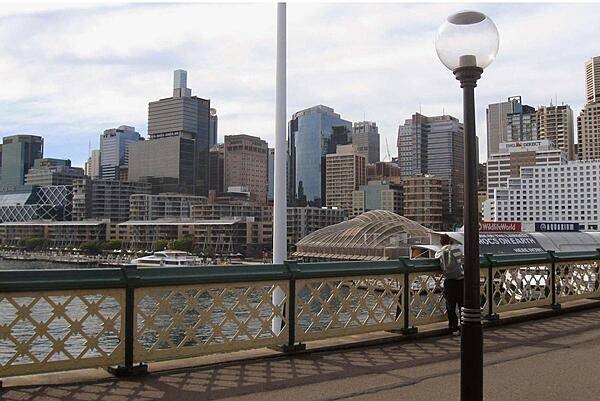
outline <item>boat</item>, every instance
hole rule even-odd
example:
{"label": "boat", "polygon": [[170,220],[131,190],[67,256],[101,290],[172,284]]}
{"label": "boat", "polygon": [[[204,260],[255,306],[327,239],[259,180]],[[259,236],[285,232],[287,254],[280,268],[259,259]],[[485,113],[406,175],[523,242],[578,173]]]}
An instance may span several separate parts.
{"label": "boat", "polygon": [[133,259],[130,263],[142,268],[153,267],[188,267],[201,265],[201,260],[187,252],[174,250],[156,251],[151,255]]}

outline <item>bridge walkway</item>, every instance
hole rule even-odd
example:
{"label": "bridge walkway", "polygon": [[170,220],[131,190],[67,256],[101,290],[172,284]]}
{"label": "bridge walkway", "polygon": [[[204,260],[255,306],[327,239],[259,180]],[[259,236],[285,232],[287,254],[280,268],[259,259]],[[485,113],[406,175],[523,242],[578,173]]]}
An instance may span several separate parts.
{"label": "bridge walkway", "polygon": [[[459,400],[460,338],[446,335],[420,338],[410,341],[388,342],[356,348],[316,351],[295,355],[270,356],[154,373],[140,378],[126,380],[108,379],[81,384],[11,387],[0,390],[0,398],[4,401],[28,400],[51,401],[116,401],[135,400],[144,401],[167,400],[180,401],[195,400],[306,400],[355,400]],[[597,373],[600,369],[600,307],[547,318],[485,328],[484,334],[484,378],[485,399],[489,401],[526,400],[595,400],[599,398],[600,384]]]}

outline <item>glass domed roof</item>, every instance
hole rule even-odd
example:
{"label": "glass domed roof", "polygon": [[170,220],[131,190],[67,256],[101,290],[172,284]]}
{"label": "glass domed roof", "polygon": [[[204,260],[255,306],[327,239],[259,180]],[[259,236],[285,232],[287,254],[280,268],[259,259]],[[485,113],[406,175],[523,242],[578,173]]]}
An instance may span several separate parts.
{"label": "glass domed roof", "polygon": [[318,259],[376,260],[383,260],[400,255],[407,255],[410,244],[421,243],[428,243],[429,230],[416,222],[386,210],[373,210],[362,214],[350,220],[320,229],[308,235],[298,242],[296,256]]}

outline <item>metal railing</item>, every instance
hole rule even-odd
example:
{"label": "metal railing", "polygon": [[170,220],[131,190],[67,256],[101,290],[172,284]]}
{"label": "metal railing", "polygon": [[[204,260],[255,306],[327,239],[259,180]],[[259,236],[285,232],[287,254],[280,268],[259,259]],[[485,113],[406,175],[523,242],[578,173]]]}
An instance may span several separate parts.
{"label": "metal railing", "polygon": [[[23,270],[0,271],[0,377],[95,367],[119,366],[116,374],[131,374],[144,363],[271,346],[291,349],[307,341],[385,330],[409,333],[424,325],[445,320],[445,304],[442,293],[443,281],[437,260],[401,260],[378,262],[287,263],[280,265],[136,269],[128,266],[121,269]],[[513,256],[486,255],[481,258],[481,306],[487,319],[496,319],[499,312],[542,306],[560,307],[559,302],[600,296],[600,251],[593,252],[547,253]],[[285,294],[281,303],[273,304],[273,292],[278,288]],[[274,317],[282,322],[280,331],[271,328]]]}

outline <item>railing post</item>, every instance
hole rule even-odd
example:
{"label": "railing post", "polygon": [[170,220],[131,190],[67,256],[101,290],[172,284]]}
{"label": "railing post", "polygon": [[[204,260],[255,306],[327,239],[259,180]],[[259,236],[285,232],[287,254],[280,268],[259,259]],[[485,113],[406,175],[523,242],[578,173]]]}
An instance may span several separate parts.
{"label": "railing post", "polygon": [[285,264],[290,274],[289,291],[289,297],[288,301],[289,305],[288,311],[289,315],[288,318],[288,331],[289,335],[287,348],[284,352],[292,352],[306,350],[306,344],[296,344],[295,338],[296,324],[296,273],[298,269],[296,261],[285,261]]}
{"label": "railing post", "polygon": [[499,315],[496,313],[494,313],[494,307],[495,303],[494,296],[494,284],[493,269],[492,254],[485,254],[485,258],[487,259],[488,263],[488,276],[487,291],[488,313],[485,318],[489,321],[494,321],[499,319]]}
{"label": "railing post", "polygon": [[127,265],[120,267],[125,278],[126,285],[125,304],[125,361],[124,365],[120,365],[116,367],[109,367],[108,371],[114,375],[120,377],[126,377],[137,376],[147,374],[148,365],[141,363],[134,367],[134,353],[135,331],[134,319],[135,309],[135,288],[139,277],[137,274],[137,267],[133,265]]}
{"label": "railing post", "polygon": [[[594,283],[594,288],[595,292],[600,290],[600,283],[598,283],[600,280],[598,273],[595,274],[596,278],[596,283]],[[596,251],[596,255],[597,265],[600,265],[600,248],[597,248]]]}
{"label": "railing post", "polygon": [[402,334],[409,335],[415,334],[419,331],[416,327],[410,326],[410,291],[411,291],[409,279],[410,274],[410,270],[408,265],[404,259],[400,259],[401,267],[403,271],[403,300],[402,304],[403,312],[403,327],[401,330]]}
{"label": "railing post", "polygon": [[298,270],[297,261],[285,261],[284,263],[290,275],[289,282],[289,296],[287,301],[288,303],[288,344],[276,348],[279,350],[288,353],[302,351],[306,349],[306,345],[301,343],[296,344],[295,336],[296,337],[295,329],[296,331],[296,273]]}
{"label": "railing post", "polygon": [[561,310],[561,304],[557,302],[557,296],[556,269],[556,256],[554,250],[549,250],[548,253],[550,256],[552,261],[551,266],[551,308],[555,310]]}

